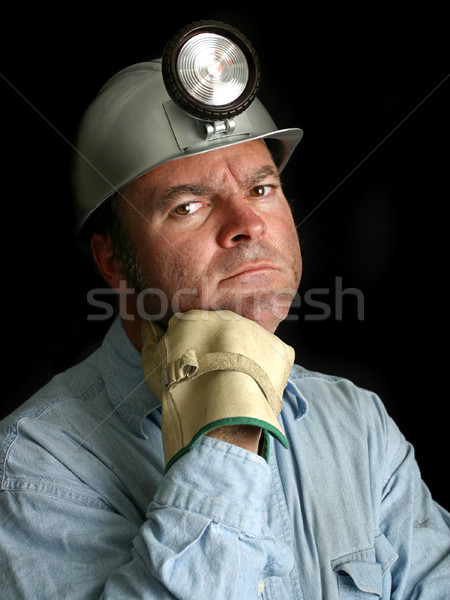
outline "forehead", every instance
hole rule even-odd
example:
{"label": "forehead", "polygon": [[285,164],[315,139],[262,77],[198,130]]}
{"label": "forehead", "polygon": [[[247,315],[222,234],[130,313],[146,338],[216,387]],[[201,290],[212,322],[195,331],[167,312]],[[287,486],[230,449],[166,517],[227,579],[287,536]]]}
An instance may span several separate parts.
{"label": "forehead", "polygon": [[154,191],[168,187],[178,183],[200,182],[213,184],[219,182],[223,177],[225,172],[230,172],[237,180],[249,178],[251,174],[261,169],[261,166],[270,165],[276,170],[271,154],[262,140],[250,141],[192,156],[177,159],[154,168],[129,184],[126,188],[128,192],[137,192],[147,190],[151,187]]}

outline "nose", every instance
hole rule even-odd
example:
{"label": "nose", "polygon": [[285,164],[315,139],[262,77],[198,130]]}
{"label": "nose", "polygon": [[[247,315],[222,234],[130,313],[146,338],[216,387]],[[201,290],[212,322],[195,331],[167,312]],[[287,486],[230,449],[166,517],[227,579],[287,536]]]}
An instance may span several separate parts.
{"label": "nose", "polygon": [[265,233],[267,229],[266,223],[262,217],[256,213],[253,209],[244,199],[241,198],[237,201],[229,202],[224,205],[221,211],[218,238],[219,245],[224,248],[230,248],[238,245],[243,242],[250,243],[260,240]]}

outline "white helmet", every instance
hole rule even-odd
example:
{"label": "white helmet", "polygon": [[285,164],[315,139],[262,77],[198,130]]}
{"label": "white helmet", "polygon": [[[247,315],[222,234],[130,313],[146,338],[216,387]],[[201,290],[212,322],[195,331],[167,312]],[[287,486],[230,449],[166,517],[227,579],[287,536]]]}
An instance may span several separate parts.
{"label": "white helmet", "polygon": [[80,124],[74,164],[74,193],[80,228],[101,203],[124,186],[147,171],[166,162],[257,139],[265,139],[279,169],[283,168],[302,136],[302,130],[296,128],[279,130],[256,96],[260,81],[258,60],[248,41],[236,30],[222,23],[200,21],[184,28],[169,40],[162,58],[129,66],[116,74],[104,85],[85,113]]}

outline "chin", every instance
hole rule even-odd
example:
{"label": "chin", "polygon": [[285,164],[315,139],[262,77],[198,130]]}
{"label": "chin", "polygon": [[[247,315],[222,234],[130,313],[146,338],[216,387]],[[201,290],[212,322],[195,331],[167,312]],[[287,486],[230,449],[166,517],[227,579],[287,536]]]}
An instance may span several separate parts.
{"label": "chin", "polygon": [[252,320],[256,321],[260,325],[265,329],[271,333],[275,333],[277,329],[280,324],[284,319],[276,319],[272,316],[264,316],[256,315]]}
{"label": "chin", "polygon": [[286,317],[289,311],[290,306],[276,301],[271,301],[266,298],[261,299],[252,295],[234,298],[213,307],[208,307],[209,310],[217,310],[222,309],[231,311],[246,318],[256,322],[271,333],[275,332],[279,325]]}

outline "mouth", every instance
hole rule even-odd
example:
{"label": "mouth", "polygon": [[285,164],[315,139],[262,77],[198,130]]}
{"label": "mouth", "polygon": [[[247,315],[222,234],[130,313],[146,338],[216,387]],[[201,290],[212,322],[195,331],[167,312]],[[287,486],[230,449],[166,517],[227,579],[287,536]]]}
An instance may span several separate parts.
{"label": "mouth", "polygon": [[240,265],[236,270],[231,272],[231,274],[224,278],[222,281],[227,281],[235,279],[240,279],[251,278],[255,276],[261,276],[273,271],[277,270],[275,266],[271,263],[263,262],[253,262],[251,263],[245,263]]}

